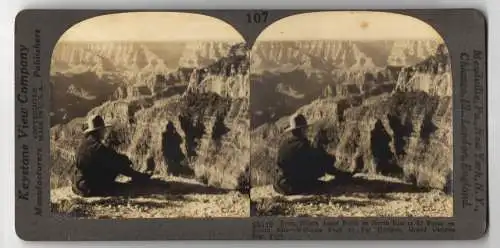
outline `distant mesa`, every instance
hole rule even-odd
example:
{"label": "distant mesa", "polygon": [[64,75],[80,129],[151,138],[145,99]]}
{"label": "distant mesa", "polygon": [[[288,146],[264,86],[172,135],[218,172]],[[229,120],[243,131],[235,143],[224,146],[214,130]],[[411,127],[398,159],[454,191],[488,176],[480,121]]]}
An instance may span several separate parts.
{"label": "distant mesa", "polygon": [[371,71],[376,70],[390,66],[399,66],[404,67],[419,63],[435,53],[441,42],[434,40],[376,41],[348,41],[326,40],[324,41],[257,41],[252,50],[252,72],[257,73],[261,73],[265,71],[288,71],[292,68],[300,68],[306,70],[366,70]]}

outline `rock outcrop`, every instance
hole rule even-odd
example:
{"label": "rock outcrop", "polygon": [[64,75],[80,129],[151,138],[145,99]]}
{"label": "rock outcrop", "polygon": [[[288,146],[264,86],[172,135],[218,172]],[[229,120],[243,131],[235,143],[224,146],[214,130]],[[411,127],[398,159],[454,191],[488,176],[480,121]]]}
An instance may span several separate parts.
{"label": "rock outcrop", "polygon": [[284,116],[294,113],[299,107],[309,104],[315,100],[327,97],[367,97],[390,93],[394,90],[399,76],[400,68],[393,68],[392,67],[371,71],[365,71],[363,70],[350,72],[341,70],[337,70],[330,72],[321,71],[308,74],[305,70],[296,70],[289,72],[274,73],[270,72],[266,72],[262,74],[251,74],[251,95],[252,127],[257,127],[267,122],[275,121]]}
{"label": "rock outcrop", "polygon": [[[452,110],[451,105],[453,100],[448,96],[442,97],[429,95],[423,92],[399,92],[389,96],[384,96],[365,99],[342,99],[330,98],[318,100],[296,111],[304,114],[311,124],[309,131],[309,139],[325,146],[325,150],[336,157],[336,167],[350,171],[370,173],[377,173],[398,177],[420,185],[443,189],[446,183],[446,178],[452,167],[452,129],[451,122]],[[274,175],[274,167],[278,145],[289,134],[283,133],[289,118],[285,117],[272,124],[265,124],[253,131],[251,135],[252,148],[251,165],[252,184],[259,185],[270,183]]]}
{"label": "rock outcrop", "polygon": [[[157,44],[132,44],[109,47],[104,44],[73,44],[60,48],[53,59],[51,133],[52,178],[58,178],[50,183],[58,187],[68,183],[74,151],[82,135],[86,117],[92,114],[99,114],[114,125],[107,141],[118,150],[130,156],[136,168],[146,168],[146,161],[155,161],[157,174],[169,174],[172,168],[165,160],[165,133],[167,121],[172,123],[183,142],[177,145],[185,158],[183,164],[188,167],[186,174],[211,185],[231,189],[240,189],[248,185],[250,166],[253,185],[269,184],[274,172],[273,166],[277,147],[273,146],[286,136],[282,130],[288,123],[288,116],[296,112],[303,113],[311,123],[310,140],[322,140],[321,145],[336,158],[336,166],[345,170],[373,173],[389,174],[419,185],[443,189],[451,170],[452,133],[451,128],[451,77],[447,52],[444,47],[429,41],[413,41],[409,44],[397,42],[343,42],[305,41],[295,42],[257,43],[250,55],[245,44],[194,43],[190,45],[179,43],[166,48]],[[195,48],[182,50],[189,46],[204,50],[195,52]]]}
{"label": "rock outcrop", "polygon": [[[301,106],[306,105],[319,98],[327,96],[334,97],[369,97],[389,93],[395,90],[406,92],[424,91],[432,95],[451,95],[451,77],[449,55],[444,44],[432,41],[382,41],[364,42],[342,41],[301,41],[299,42],[261,42],[256,44],[252,51],[251,88],[251,93],[252,128],[257,127],[269,121],[275,121],[283,116],[292,114]],[[400,57],[402,62],[394,63],[395,57]],[[363,66],[357,66],[363,61]],[[401,48],[407,46],[405,50]]]}
{"label": "rock outcrop", "polygon": [[[307,80],[290,80],[295,90],[307,96],[301,98],[283,97],[273,105],[269,112],[275,116],[263,116],[264,103],[259,109],[260,113],[252,112],[252,120],[258,120],[260,125],[253,126],[251,137],[252,149],[251,153],[252,185],[257,186],[271,183],[276,172],[275,162],[278,144],[289,135],[283,131],[288,124],[288,116],[298,112],[305,115],[310,124],[308,138],[336,158],[335,166],[341,169],[356,172],[389,175],[423,187],[443,189],[447,186],[452,169],[452,102],[451,91],[452,87],[448,56],[444,46],[439,46],[436,52],[416,64],[406,67],[391,66],[374,72],[361,71],[353,75],[346,73],[332,85],[325,86],[319,83],[314,84]],[[264,93],[273,92],[274,96],[262,96],[261,100],[280,99],[271,88],[263,90]],[[273,81],[264,81],[258,86],[262,87]],[[310,89],[323,89],[322,95]]]}
{"label": "rock outcrop", "polygon": [[120,84],[121,78],[114,75],[104,75],[100,76],[93,72],[87,71],[82,73],[72,74],[66,74],[58,73],[50,78],[51,102],[50,122],[51,126],[68,122],[77,117],[85,116],[90,109],[101,104],[111,97],[117,89]]}
{"label": "rock outcrop", "polygon": [[191,42],[187,43],[185,48],[184,48],[178,64],[181,67],[195,68],[199,68],[206,67],[216,62],[226,56],[237,42],[231,42],[209,41],[200,41],[198,42]]}
{"label": "rock outcrop", "polygon": [[401,71],[398,78],[395,89],[396,91],[409,92],[422,91],[431,95],[448,96],[452,96],[452,86],[451,67],[449,59],[449,54],[446,47],[443,43],[437,50],[436,53],[424,60],[410,67],[404,68]]}
{"label": "rock outcrop", "polygon": [[[51,74],[57,73],[76,72],[84,71],[88,70],[97,74],[118,73],[132,77],[139,71],[164,72],[168,71],[168,68],[176,62],[175,59],[169,61],[165,57],[161,57],[162,53],[171,53],[180,47],[182,48],[181,44],[173,44],[169,46],[164,45],[165,49],[158,50],[158,44],[152,43],[112,42],[97,42],[93,43],[77,42],[61,42],[56,45],[52,57]],[[175,57],[169,54],[170,58]]]}
{"label": "rock outcrop", "polygon": [[82,117],[91,109],[100,105],[106,101],[147,96],[166,97],[176,94],[182,94],[178,90],[188,86],[189,91],[204,92],[215,92],[227,97],[248,97],[249,93],[248,78],[248,53],[245,45],[226,42],[208,42],[169,42],[165,43],[149,42],[134,43],[130,42],[99,42],[93,43],[63,42],[56,45],[52,58],[51,73],[51,85],[54,98],[51,116],[51,126],[67,122],[76,117]]}
{"label": "rock outcrop", "polygon": [[232,46],[228,51],[227,56],[205,67],[199,69],[195,69],[191,74],[188,87],[186,94],[195,93],[214,92],[222,96],[233,98],[249,98],[249,68],[250,66],[248,58],[249,54],[246,45],[242,43]]}
{"label": "rock outcrop", "polygon": [[383,68],[387,66],[397,66],[406,67],[420,62],[434,53],[440,43],[433,40],[404,40],[402,41],[368,41],[364,42],[358,41],[295,41],[285,42],[257,41],[252,50],[252,73],[260,73],[264,71],[282,70],[283,68],[300,66],[305,67],[309,67],[322,70],[331,70],[335,68],[346,70],[353,70]]}
{"label": "rock outcrop", "polygon": [[[165,88],[146,87],[145,93],[136,94],[137,88],[121,87],[115,90],[115,99],[107,101],[91,109],[84,116],[96,114],[102,115],[107,121],[113,124],[107,143],[131,158],[136,169],[144,169],[148,161],[155,161],[157,174],[164,175],[172,171],[171,165],[165,159],[167,146],[177,146],[185,158],[182,162],[185,168],[183,176],[192,177],[210,185],[224,188],[241,190],[249,185],[249,144],[248,89],[242,89],[248,86],[248,68],[242,65],[248,65],[246,47],[240,44],[231,49],[219,60],[205,67],[189,69],[186,78],[187,83],[179,82],[171,84],[161,76],[153,78],[157,81],[167,81]],[[66,124],[56,125],[51,129],[52,148],[52,168],[53,178],[61,178],[60,186],[66,184],[72,169],[68,160],[82,137],[81,131],[84,127],[86,118],[75,118]],[[175,144],[166,139],[166,127],[169,120],[181,138],[181,143]],[[177,72],[187,70],[180,67],[174,75],[185,75]],[[202,75],[196,74],[197,71],[207,71]],[[237,71],[226,71],[232,68],[237,68]],[[226,89],[221,92],[215,89]]]}
{"label": "rock outcrop", "polygon": [[59,42],[53,50],[51,70],[52,74],[59,72],[76,71],[89,69],[94,72],[105,73],[111,72],[128,74],[133,76],[138,72],[169,72],[181,67],[193,68],[204,67],[219,60],[224,57],[235,43],[214,41],[192,42],[111,42]]}

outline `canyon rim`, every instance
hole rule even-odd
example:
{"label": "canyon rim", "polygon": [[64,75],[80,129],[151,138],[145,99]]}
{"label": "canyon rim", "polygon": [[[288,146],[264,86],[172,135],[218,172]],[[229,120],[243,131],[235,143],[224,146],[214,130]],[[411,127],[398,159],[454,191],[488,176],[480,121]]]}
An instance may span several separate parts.
{"label": "canyon rim", "polygon": [[[452,84],[450,60],[445,42],[433,28],[419,19],[397,14],[365,11],[339,12],[326,11],[286,17],[270,25],[260,34],[251,51],[250,100],[251,124],[251,216],[289,216],[414,217],[453,217],[453,198],[451,194],[452,168]],[[311,146],[327,154],[336,169],[354,175],[350,180],[335,183],[335,176],[327,174],[319,179],[330,185],[326,192],[288,196],[277,193],[273,186],[283,173],[285,165],[279,167],[277,162],[281,149],[294,135],[286,130],[292,117],[300,114],[307,120],[306,137]],[[309,161],[301,166],[314,168],[316,160],[312,155]]]}
{"label": "canyon rim", "polygon": [[[453,217],[452,174],[452,83],[450,58],[445,42],[433,28],[420,20],[399,14],[363,11],[326,11],[292,16],[277,21],[263,30],[252,47],[248,47],[242,36],[229,24],[208,16],[170,12],[142,12],[105,15],[86,20],[68,29],[55,46],[52,56],[50,76],[51,202],[53,214],[81,218],[166,218],[267,216],[440,217]],[[82,141],[89,117],[100,115],[111,125],[104,140],[105,145],[128,157],[134,170],[151,171],[153,180],[164,183],[169,187],[140,188],[141,194],[85,198],[75,195],[71,189],[79,145]],[[281,172],[277,162],[280,146],[294,135],[288,130],[290,118],[301,114],[307,121],[306,136],[310,146],[320,150],[332,159],[331,168],[354,175],[349,180],[336,183],[336,176],[326,173],[319,180],[330,186],[325,193],[285,195],[276,192],[273,186]],[[316,161],[313,157],[303,168],[314,167]],[[128,177],[119,177],[117,181],[126,182]]]}
{"label": "canyon rim", "polygon": [[[54,48],[51,67],[51,110],[50,115],[51,131],[51,196],[52,210],[55,214],[83,218],[167,218],[212,217],[249,217],[249,122],[249,54],[243,38],[229,25],[217,19],[202,15],[178,13],[138,12],[106,15],[88,19],[72,27],[63,35]],[[154,181],[165,183],[165,189],[159,186],[137,189],[143,194],[129,194],[116,197],[79,197],[72,192],[71,187],[78,147],[83,138],[88,117],[100,115],[110,125],[104,142],[107,146],[128,157],[136,171],[151,171]],[[117,181],[128,181],[125,176]]]}

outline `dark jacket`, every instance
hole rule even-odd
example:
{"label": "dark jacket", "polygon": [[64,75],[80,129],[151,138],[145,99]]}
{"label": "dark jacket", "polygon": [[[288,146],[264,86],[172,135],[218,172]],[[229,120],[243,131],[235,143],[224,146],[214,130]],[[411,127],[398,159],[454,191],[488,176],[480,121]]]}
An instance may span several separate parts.
{"label": "dark jacket", "polygon": [[107,147],[94,137],[92,135],[85,137],[77,151],[76,162],[76,168],[73,179],[73,189],[80,191],[105,191],[107,187],[113,184],[117,176],[121,174],[132,177],[136,173],[130,166],[131,162],[127,156],[118,153],[112,149]]}
{"label": "dark jacket", "polygon": [[311,146],[310,142],[305,138],[299,138],[294,136],[294,137],[288,139],[283,142],[280,147],[278,153],[277,165],[281,172],[279,177],[288,179],[288,180],[297,182],[304,181],[312,181],[324,175],[331,167],[333,170],[334,160],[324,152]]}

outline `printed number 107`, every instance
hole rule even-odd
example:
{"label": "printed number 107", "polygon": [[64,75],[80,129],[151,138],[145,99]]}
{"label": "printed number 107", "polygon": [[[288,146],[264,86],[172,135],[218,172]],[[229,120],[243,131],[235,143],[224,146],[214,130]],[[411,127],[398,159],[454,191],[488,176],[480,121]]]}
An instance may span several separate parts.
{"label": "printed number 107", "polygon": [[263,23],[267,22],[268,13],[267,11],[263,11],[261,12],[251,13],[247,13],[247,19],[248,23]]}

